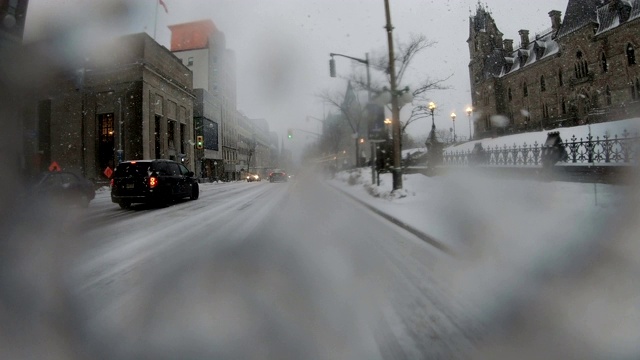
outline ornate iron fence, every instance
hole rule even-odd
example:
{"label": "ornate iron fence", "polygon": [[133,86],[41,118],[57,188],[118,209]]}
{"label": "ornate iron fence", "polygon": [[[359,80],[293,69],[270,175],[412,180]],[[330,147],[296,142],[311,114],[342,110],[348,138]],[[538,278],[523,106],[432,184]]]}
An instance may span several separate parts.
{"label": "ornate iron fence", "polygon": [[[608,135],[594,137],[578,138],[574,135],[567,141],[563,143],[567,155],[557,165],[569,165],[573,164],[582,165],[594,164],[599,165],[637,165],[640,151],[640,138],[637,133],[633,135],[624,129],[622,136],[615,135],[612,137]],[[443,166],[467,166],[471,165],[486,166],[524,167],[531,166],[542,166],[544,153],[549,147],[534,142],[533,144],[527,144],[508,146],[507,145],[483,148],[466,151],[445,151],[443,157]]]}

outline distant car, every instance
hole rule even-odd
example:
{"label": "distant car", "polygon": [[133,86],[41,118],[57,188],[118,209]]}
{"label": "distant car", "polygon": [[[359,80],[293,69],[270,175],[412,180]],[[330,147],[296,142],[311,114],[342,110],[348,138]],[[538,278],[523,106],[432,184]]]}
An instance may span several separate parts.
{"label": "distant car", "polygon": [[248,182],[259,181],[261,181],[261,179],[259,175],[257,174],[248,174],[246,178]]}
{"label": "distant car", "polygon": [[288,177],[286,173],[282,170],[275,170],[269,174],[269,180],[271,183],[276,182],[286,182],[288,181]]}
{"label": "distant car", "polygon": [[50,172],[42,173],[40,177],[34,186],[32,194],[40,199],[44,198],[58,203],[70,205],[77,205],[83,207],[88,207],[90,201],[95,198],[95,188],[92,182],[79,175],[72,172],[62,171],[57,172]]}
{"label": "distant car", "polygon": [[199,186],[193,172],[187,169],[183,164],[171,160],[158,159],[154,160],[148,160],[126,161],[119,164],[116,168],[111,179],[111,198],[113,203],[117,203],[123,209],[129,208],[134,203],[149,203],[161,205],[185,198],[196,200],[199,196]]}

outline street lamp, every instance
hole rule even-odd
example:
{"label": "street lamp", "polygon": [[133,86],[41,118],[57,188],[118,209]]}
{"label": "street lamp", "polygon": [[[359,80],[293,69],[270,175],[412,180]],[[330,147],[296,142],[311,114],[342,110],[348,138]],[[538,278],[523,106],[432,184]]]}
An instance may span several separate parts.
{"label": "street lamp", "polygon": [[389,130],[390,126],[392,122],[392,120],[388,118],[385,118],[384,122],[385,126],[387,129],[387,136],[390,137],[391,137]]}
{"label": "street lamp", "polygon": [[450,116],[451,116],[453,124],[453,140],[454,144],[456,143],[456,139],[455,122],[456,114],[452,112]]}
{"label": "street lamp", "polygon": [[430,102],[428,106],[429,111],[430,109],[432,120],[432,132],[435,132],[434,113],[435,109],[436,109],[436,105],[434,102]]}
{"label": "street lamp", "polygon": [[469,106],[466,110],[467,116],[468,114],[469,124],[469,140],[472,140],[473,138],[472,132],[471,121],[472,108],[470,107]]}

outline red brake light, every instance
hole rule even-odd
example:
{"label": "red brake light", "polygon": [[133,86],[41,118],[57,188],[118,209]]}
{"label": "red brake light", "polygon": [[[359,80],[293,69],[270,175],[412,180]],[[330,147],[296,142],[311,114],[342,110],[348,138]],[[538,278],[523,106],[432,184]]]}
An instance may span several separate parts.
{"label": "red brake light", "polygon": [[155,177],[150,177],[149,180],[149,187],[152,188],[156,187],[158,183],[158,179]]}

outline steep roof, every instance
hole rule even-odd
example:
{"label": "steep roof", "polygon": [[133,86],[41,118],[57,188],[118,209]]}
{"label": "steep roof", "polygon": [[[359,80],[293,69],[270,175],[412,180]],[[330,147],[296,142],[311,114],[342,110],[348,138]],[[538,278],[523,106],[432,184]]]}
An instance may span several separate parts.
{"label": "steep roof", "polygon": [[597,19],[597,9],[605,2],[602,0],[569,0],[562,25],[559,30],[557,37],[562,37],[571,33],[585,26],[586,25],[596,23]]}
{"label": "steep roof", "polygon": [[616,0],[618,1],[613,1],[599,8],[597,12],[598,29],[595,35],[598,35],[614,28],[624,23],[640,18],[640,0]]}

